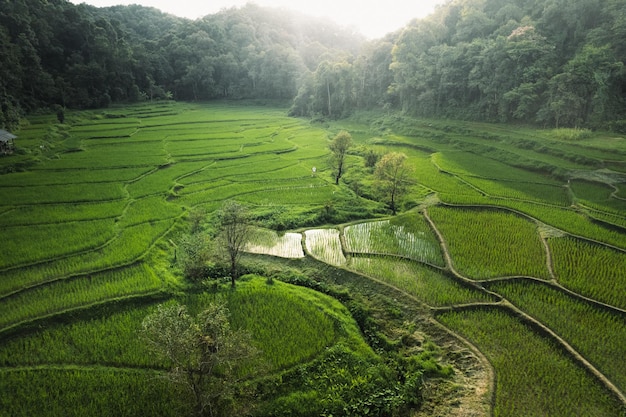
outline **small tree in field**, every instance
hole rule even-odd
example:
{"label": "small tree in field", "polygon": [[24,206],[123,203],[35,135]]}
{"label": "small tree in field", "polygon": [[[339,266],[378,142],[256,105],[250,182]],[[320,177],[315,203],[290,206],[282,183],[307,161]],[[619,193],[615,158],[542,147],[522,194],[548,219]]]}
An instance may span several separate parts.
{"label": "small tree in field", "polygon": [[374,168],[380,158],[380,155],[372,149],[368,149],[365,155],[365,167],[370,168]]}
{"label": "small tree in field", "polygon": [[195,282],[199,282],[206,277],[208,265],[213,255],[213,244],[208,235],[198,232],[182,236],[179,242],[180,249],[178,262],[182,269],[185,277]]}
{"label": "small tree in field", "polygon": [[220,234],[218,238],[218,245],[220,245],[224,252],[230,267],[231,283],[234,288],[238,275],[238,265],[244,248],[247,243],[250,236],[251,230],[250,216],[247,209],[242,205],[234,201],[230,200],[225,202],[219,214],[219,218]]}
{"label": "small tree in field", "polygon": [[376,187],[383,198],[387,200],[389,207],[394,215],[397,213],[397,202],[408,189],[408,185],[412,184],[412,175],[413,171],[406,161],[407,157],[404,153],[393,152],[384,155],[376,164],[374,174],[376,181]]}
{"label": "small tree in field", "polygon": [[233,330],[230,326],[228,318],[228,310],[224,304],[210,304],[206,310],[194,317],[189,314],[185,306],[174,304],[169,306],[159,305],[156,312],[146,317],[142,323],[142,333],[150,348],[157,354],[172,363],[167,378],[190,396],[194,404],[194,415],[199,417],[206,416],[210,417],[232,415],[235,407],[244,405],[242,400],[234,401],[235,390],[240,367],[259,353],[251,344],[251,338],[248,333]]}
{"label": "small tree in field", "polygon": [[328,146],[332,153],[332,163],[334,171],[335,180],[335,184],[338,185],[339,181],[345,170],[345,158],[348,150],[352,144],[352,136],[346,131],[340,131],[334,138]]}

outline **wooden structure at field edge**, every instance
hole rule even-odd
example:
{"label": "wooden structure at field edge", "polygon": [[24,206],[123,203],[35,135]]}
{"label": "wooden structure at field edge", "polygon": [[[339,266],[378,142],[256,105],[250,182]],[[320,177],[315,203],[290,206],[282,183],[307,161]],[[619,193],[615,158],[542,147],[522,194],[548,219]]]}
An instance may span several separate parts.
{"label": "wooden structure at field edge", "polygon": [[9,154],[13,152],[14,140],[18,137],[5,130],[0,129],[0,154]]}

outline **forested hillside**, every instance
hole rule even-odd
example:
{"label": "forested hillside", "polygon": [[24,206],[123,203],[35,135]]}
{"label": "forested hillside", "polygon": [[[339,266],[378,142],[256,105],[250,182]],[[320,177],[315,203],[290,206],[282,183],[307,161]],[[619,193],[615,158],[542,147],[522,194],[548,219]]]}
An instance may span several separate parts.
{"label": "forested hillside", "polygon": [[517,121],[550,126],[589,126],[626,130],[626,42],[626,0],[451,0],[427,18],[413,21],[410,25],[382,39],[366,42],[362,36],[328,21],[253,5],[231,9],[193,21],[164,14],[155,9],[133,6],[102,8],[71,4],[64,0],[0,0],[0,126],[14,127],[22,114],[44,107],[60,106],[74,108],[107,107],[110,103],[168,98],[183,100],[202,100],[218,98],[248,98],[293,99],[292,115],[342,118],[357,109],[381,107],[400,109],[412,115],[501,122]]}
{"label": "forested hillside", "polygon": [[135,5],[97,8],[83,4],[76,6],[64,0],[0,0],[0,102],[2,107],[0,126],[16,125],[21,114],[42,107],[56,105],[73,108],[89,108],[106,107],[112,103],[167,98],[182,100],[203,100],[217,98],[253,98],[292,99],[296,93],[301,75],[316,68],[322,56],[335,60],[334,56],[356,54],[364,38],[331,22],[286,12],[249,5],[240,9],[231,9],[194,21],[165,14],[155,9]]}

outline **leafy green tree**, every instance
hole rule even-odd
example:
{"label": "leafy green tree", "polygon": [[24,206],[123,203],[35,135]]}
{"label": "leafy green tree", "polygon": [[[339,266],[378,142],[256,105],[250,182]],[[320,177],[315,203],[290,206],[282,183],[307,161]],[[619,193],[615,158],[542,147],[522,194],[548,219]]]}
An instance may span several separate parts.
{"label": "leafy green tree", "polygon": [[547,121],[553,121],[557,127],[562,126],[578,126],[589,122],[594,117],[600,121],[606,120],[610,114],[614,115],[622,99],[616,91],[619,91],[619,85],[624,76],[623,63],[619,62],[608,47],[596,47],[592,45],[584,45],[586,46],[563,67],[563,71],[550,79],[548,86],[549,95],[542,110],[542,120]]}
{"label": "leafy green tree", "polygon": [[381,40],[368,43],[353,65],[353,69],[355,81],[355,99],[357,107],[367,109],[382,105],[387,101],[387,92],[389,87],[393,81],[393,75],[389,68],[392,61],[392,55],[393,43],[387,40]]}
{"label": "leafy green tree", "polygon": [[407,192],[409,185],[413,184],[412,177],[413,169],[408,165],[406,153],[393,152],[384,155],[378,162],[375,167],[374,176],[376,180],[376,187],[381,195],[387,202],[394,215],[397,213],[398,205],[398,200]]}
{"label": "leafy green tree", "polygon": [[178,245],[179,250],[177,255],[179,263],[185,276],[189,279],[195,282],[199,282],[206,277],[209,264],[213,258],[214,252],[214,245],[207,234],[198,231],[182,237]]}
{"label": "leafy green tree", "polygon": [[329,145],[329,149],[332,151],[331,159],[334,171],[335,183],[337,186],[341,177],[345,171],[345,161],[348,150],[352,144],[352,137],[349,132],[342,129],[334,138]]}
{"label": "leafy green tree", "polygon": [[228,200],[223,205],[218,215],[220,233],[218,237],[218,246],[222,251],[222,256],[225,257],[230,267],[231,285],[235,287],[238,276],[238,267],[241,256],[250,236],[252,229],[251,224],[250,215],[246,207],[233,200]]}
{"label": "leafy green tree", "polygon": [[365,167],[370,168],[374,168],[381,157],[379,153],[378,153],[372,149],[368,149],[365,154],[365,162],[364,160]]}
{"label": "leafy green tree", "polygon": [[229,322],[229,312],[224,304],[210,304],[207,309],[195,316],[190,315],[185,306],[176,303],[168,305],[159,305],[156,311],[143,319],[142,326],[142,334],[151,350],[171,364],[167,377],[174,384],[193,402],[194,415],[198,417],[208,416],[212,417],[233,415],[245,402],[235,394],[241,374],[240,369],[259,353],[252,344],[250,335],[245,332],[232,329]]}

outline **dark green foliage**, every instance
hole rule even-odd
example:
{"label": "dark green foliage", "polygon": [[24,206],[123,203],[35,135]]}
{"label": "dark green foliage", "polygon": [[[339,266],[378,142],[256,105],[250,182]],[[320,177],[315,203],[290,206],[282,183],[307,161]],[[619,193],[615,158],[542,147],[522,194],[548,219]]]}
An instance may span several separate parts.
{"label": "dark green foliage", "polygon": [[380,154],[371,149],[368,149],[364,155],[364,159],[365,167],[370,168],[374,168],[379,160],[381,156]]}
{"label": "dark green foliage", "polygon": [[[240,9],[230,9],[193,21],[165,14],[155,9],[133,5],[98,8],[61,1],[50,2],[16,1],[2,0],[0,11],[0,127],[15,128],[22,112],[55,105],[76,108],[107,107],[114,103],[140,100],[234,98],[292,99],[296,94],[298,81],[308,65],[315,69],[322,53],[336,49],[354,52],[363,39],[325,20],[310,18],[293,13],[279,13],[250,4]],[[317,44],[319,51],[311,51],[311,44]]]}
{"label": "dark green foliage", "polygon": [[59,107],[56,112],[58,122],[62,124],[64,123],[65,119],[65,112],[63,108],[61,107]]}
{"label": "dark green foliage", "polygon": [[323,20],[265,8],[250,4],[191,21],[139,6],[94,7],[63,2],[3,1],[0,15],[0,127],[16,128],[22,113],[51,106],[93,108],[125,101],[176,99],[197,100],[220,98],[247,98],[292,100],[291,115],[333,119],[348,117],[355,109],[396,108],[414,115],[439,116],[488,121],[521,121],[556,126],[610,126],[619,130],[625,106],[625,0],[527,1],[504,0],[495,2],[453,0],[438,8],[432,16],[411,22],[406,29],[366,44],[362,37]]}
{"label": "dark green foliage", "polygon": [[510,0],[492,2],[455,0],[449,2],[425,19],[413,21],[401,32],[368,45],[354,61],[341,57],[320,66],[301,89],[294,103],[293,114],[321,115],[332,118],[344,117],[356,107],[365,109],[374,104],[398,108],[413,115],[448,117],[498,122],[521,121],[557,126],[599,126],[620,118],[624,110],[624,93],[626,52],[622,46],[625,1],[602,2],[595,0],[582,0],[566,3],[561,0],[519,2]]}
{"label": "dark green foliage", "polygon": [[258,354],[257,349],[252,345],[249,333],[230,328],[229,311],[225,304],[212,303],[196,316],[189,315],[185,306],[176,303],[167,305],[159,305],[157,311],[145,317],[142,323],[142,333],[150,350],[172,363],[167,379],[189,396],[194,407],[194,416],[225,416],[234,411],[235,405],[242,406],[242,398],[237,398],[239,369]]}
{"label": "dark green foliage", "polygon": [[[346,289],[319,281],[313,278],[318,271],[312,270],[304,272],[295,269],[283,268],[277,270],[269,273],[272,278],[295,285],[307,287],[331,296],[345,303],[351,299],[350,295]],[[359,323],[359,319],[353,315],[358,324]]]}

